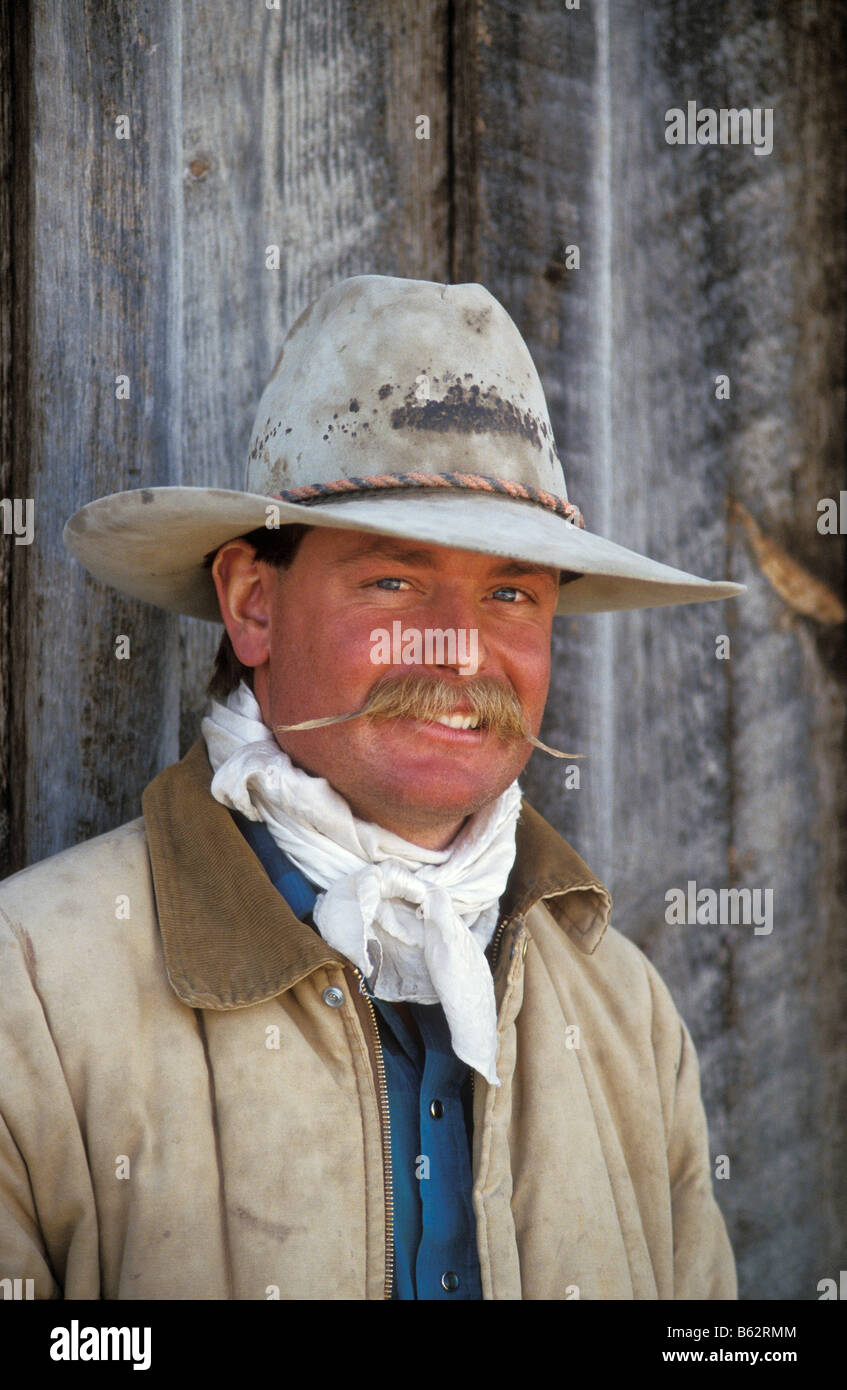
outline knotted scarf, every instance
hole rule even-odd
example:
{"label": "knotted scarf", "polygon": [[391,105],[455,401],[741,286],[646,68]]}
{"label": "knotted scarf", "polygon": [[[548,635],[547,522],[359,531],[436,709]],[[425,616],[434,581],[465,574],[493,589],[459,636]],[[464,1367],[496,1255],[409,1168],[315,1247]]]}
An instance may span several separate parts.
{"label": "knotted scarf", "polygon": [[499,1084],[496,1074],[496,1011],[492,975],[484,953],[497,923],[499,902],[515,857],[515,833],[522,795],[515,781],[497,799],[471,816],[447,850],[429,850],[404,840],[378,824],[360,821],[329,782],[294,765],[264,723],[256,698],[243,681],[224,703],[214,701],[201,725],[213,771],[212,794],[222,804],[266,825],[276,844],[311,882],[321,889],[312,916],[323,938],[359,968],[374,996],[384,1000],[442,1004],[456,1054],[493,1084]]}

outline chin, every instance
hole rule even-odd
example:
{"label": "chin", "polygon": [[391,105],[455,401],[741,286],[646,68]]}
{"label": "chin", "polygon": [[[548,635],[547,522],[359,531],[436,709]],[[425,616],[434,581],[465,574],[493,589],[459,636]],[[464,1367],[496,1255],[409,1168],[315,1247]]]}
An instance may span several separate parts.
{"label": "chin", "polygon": [[422,824],[436,824],[448,821],[462,821],[498,798],[515,779],[518,773],[481,784],[447,788],[441,782],[429,787],[420,780],[415,781],[413,795],[409,794],[409,784],[384,787],[376,803],[384,813],[386,821],[393,813],[406,819],[416,819]]}

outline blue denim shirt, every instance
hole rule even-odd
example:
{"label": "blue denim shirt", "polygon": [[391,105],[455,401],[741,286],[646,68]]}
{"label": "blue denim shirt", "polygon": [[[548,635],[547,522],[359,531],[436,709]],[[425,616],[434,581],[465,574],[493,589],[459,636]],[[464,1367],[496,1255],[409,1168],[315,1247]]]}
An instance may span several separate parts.
{"label": "blue denim shirt", "polygon": [[[394,1194],[395,1277],[392,1298],[400,1300],[477,1300],[482,1299],[472,1200],[471,1142],[472,1130],[470,1068],[453,1053],[447,1022],[441,1005],[409,1005],[420,1036],[416,1037],[392,1005],[372,996],[383,1050],[388,1095]],[[275,843],[265,825],[231,813],[274,884],[297,917],[308,920],[318,892]]]}

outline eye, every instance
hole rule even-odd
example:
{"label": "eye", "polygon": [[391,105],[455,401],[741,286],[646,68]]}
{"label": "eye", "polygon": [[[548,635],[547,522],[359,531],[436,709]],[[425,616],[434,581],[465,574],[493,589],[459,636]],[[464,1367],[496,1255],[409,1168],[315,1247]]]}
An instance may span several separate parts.
{"label": "eye", "polygon": [[407,585],[408,581],[395,577],[384,577],[375,581],[375,586],[394,592],[400,591],[402,586]]}
{"label": "eye", "polygon": [[522,590],[512,586],[501,586],[492,592],[492,597],[496,599],[503,599],[511,603],[529,601],[531,601],[529,594]]}

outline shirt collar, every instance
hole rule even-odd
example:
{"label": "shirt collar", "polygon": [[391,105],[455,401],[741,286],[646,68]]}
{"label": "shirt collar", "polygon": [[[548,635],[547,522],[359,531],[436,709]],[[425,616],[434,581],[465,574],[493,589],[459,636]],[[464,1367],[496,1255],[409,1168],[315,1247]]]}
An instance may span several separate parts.
{"label": "shirt collar", "polygon": [[[210,795],[212,772],[203,740],[199,740],[180,762],[165,769],[146,787],[142,801],[160,927],[168,976],[177,995],[192,1007],[230,1009],[261,1002],[282,993],[320,967],[347,961],[290,910],[228,811]],[[516,831],[517,855],[501,904],[501,917],[523,917],[542,898],[557,922],[582,951],[593,952],[607,927],[611,906],[610,894],[564,840],[524,801]]]}

